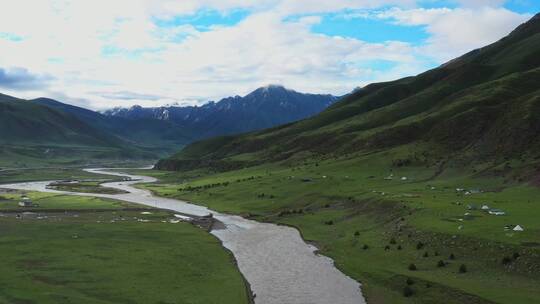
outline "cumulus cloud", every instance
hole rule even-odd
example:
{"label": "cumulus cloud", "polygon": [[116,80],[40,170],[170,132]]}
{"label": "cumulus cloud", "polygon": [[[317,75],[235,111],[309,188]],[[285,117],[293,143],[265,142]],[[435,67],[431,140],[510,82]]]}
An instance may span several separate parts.
{"label": "cumulus cloud", "polygon": [[[0,29],[5,35],[0,35],[0,66],[22,66],[33,72],[19,72],[26,81],[15,80],[14,72],[4,72],[12,87],[40,88],[39,95],[60,96],[97,108],[134,104],[155,105],[217,99],[236,94],[241,95],[267,83],[281,83],[299,91],[342,94],[370,82],[388,80],[420,72],[430,66],[424,58],[441,63],[464,52],[497,40],[528,17],[495,7],[498,1],[466,1],[475,5],[457,9],[418,9],[415,0],[345,0],[323,1],[301,0],[137,0],[93,1],[51,0],[47,1],[20,0],[10,3],[10,10],[0,10]],[[371,43],[352,38],[336,37],[314,33],[311,28],[321,22],[321,15],[330,12],[347,14],[355,10],[368,11],[370,16],[403,26],[424,26],[430,37],[422,46],[415,45],[402,41]],[[203,30],[190,24],[160,26],[158,22],[195,14],[201,10],[213,10],[225,15],[236,10],[247,10],[247,16],[235,24],[208,27]],[[383,71],[370,67],[369,61],[382,60],[392,62],[392,67]],[[46,79],[38,75],[54,75],[54,79]],[[1,37],[18,37],[6,40]]]}
{"label": "cumulus cloud", "polygon": [[502,5],[507,1],[505,0],[457,0],[458,3],[465,7],[498,7]]}
{"label": "cumulus cloud", "polygon": [[528,14],[519,14],[503,8],[497,8],[485,6],[477,9],[463,8],[450,9],[446,8],[426,9],[420,8],[407,10],[396,8],[379,13],[377,17],[393,19],[397,24],[409,26],[424,26],[430,36],[422,48],[423,53],[440,61],[444,62],[473,49],[481,47],[494,42],[508,34],[516,27],[532,16]]}
{"label": "cumulus cloud", "polygon": [[249,0],[184,0],[180,1],[172,0],[159,0],[155,1],[147,1],[146,4],[150,9],[151,13],[158,16],[167,17],[173,16],[179,14],[193,13],[201,9],[210,8],[226,12],[235,9],[248,9],[256,12],[272,10],[283,15],[334,12],[345,9],[376,8],[387,6],[412,7],[416,4],[417,0],[340,0],[324,1],[302,0],[259,0],[257,1]]}
{"label": "cumulus cloud", "polygon": [[16,91],[21,90],[33,90],[45,88],[48,84],[48,82],[52,79],[50,76],[33,74],[24,68],[17,68],[0,68],[0,87],[3,88]]}

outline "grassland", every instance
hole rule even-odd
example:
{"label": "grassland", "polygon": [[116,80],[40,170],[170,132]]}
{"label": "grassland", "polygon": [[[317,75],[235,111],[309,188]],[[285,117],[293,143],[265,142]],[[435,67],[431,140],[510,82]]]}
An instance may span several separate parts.
{"label": "grassland", "polygon": [[95,178],[106,180],[112,177],[108,175],[98,175],[86,172],[78,168],[30,168],[26,169],[10,169],[0,170],[0,184],[14,183],[18,182],[33,181],[66,180],[97,179]]}
{"label": "grassland", "polygon": [[0,303],[232,303],[247,303],[247,294],[243,279],[235,265],[232,255],[223,249],[217,239],[203,230],[188,223],[172,223],[168,220],[175,218],[169,212],[153,209],[147,209],[152,214],[141,214],[141,206],[111,200],[40,193],[26,193],[39,207],[23,210],[34,212],[26,215],[16,205],[22,193],[0,193],[0,270]]}
{"label": "grassland", "polygon": [[50,185],[51,188],[56,190],[63,191],[71,192],[88,193],[113,194],[118,194],[126,193],[128,192],[108,187],[105,187],[101,185],[104,182],[110,180],[100,180],[96,181],[84,181],[62,182],[57,182]]}
{"label": "grassland", "polygon": [[[161,182],[142,186],[162,196],[184,199],[223,212],[235,213],[258,220],[290,225],[298,228],[306,239],[317,244],[322,253],[333,258],[340,269],[363,284],[363,290],[370,303],[540,303],[540,221],[540,188],[515,181],[510,173],[501,173],[490,164],[478,164],[469,168],[448,163],[444,166],[430,166],[404,165],[397,161],[408,153],[404,147],[390,151],[365,155],[349,155],[332,158],[282,162],[221,173],[202,170],[179,172],[151,171]],[[506,215],[494,216],[479,208],[483,205],[504,210]],[[522,232],[513,231],[512,227],[519,224],[526,229]],[[404,297],[406,286],[414,292],[412,296]],[[408,270],[413,263],[417,270]]]}

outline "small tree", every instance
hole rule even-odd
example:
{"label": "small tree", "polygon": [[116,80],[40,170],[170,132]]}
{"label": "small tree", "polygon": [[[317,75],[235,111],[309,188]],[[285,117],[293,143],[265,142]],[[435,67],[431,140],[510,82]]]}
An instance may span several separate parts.
{"label": "small tree", "polygon": [[424,252],[423,257],[426,258],[429,256],[428,252],[426,252],[428,251]]}
{"label": "small tree", "polygon": [[512,257],[513,257],[514,260],[518,259],[520,256],[520,254],[516,252],[514,252]]}
{"label": "small tree", "polygon": [[397,250],[402,250],[402,246],[400,245],[398,245],[397,248]]}
{"label": "small tree", "polygon": [[449,257],[450,260],[454,260],[455,258],[455,256],[452,252]]}
{"label": "small tree", "polygon": [[360,233],[358,230],[354,232],[354,236],[357,237],[361,234]]}
{"label": "small tree", "polygon": [[506,265],[511,263],[512,261],[512,259],[510,257],[506,256],[504,258],[503,256],[502,263],[504,265]]}
{"label": "small tree", "polygon": [[362,248],[364,249],[362,250],[366,250],[370,248],[369,247],[367,244],[364,244]]}
{"label": "small tree", "polygon": [[405,286],[403,290],[403,293],[404,297],[409,297],[413,296],[414,292],[412,288],[409,286]]}
{"label": "small tree", "polygon": [[461,264],[460,268],[459,269],[459,273],[465,273],[467,272],[467,268],[465,264]]}
{"label": "small tree", "polygon": [[390,244],[396,244],[396,242],[395,238],[391,238],[390,240]]}
{"label": "small tree", "polygon": [[421,242],[418,242],[416,246],[416,249],[419,250],[423,248],[424,246],[425,245]]}
{"label": "small tree", "polygon": [[386,245],[388,246],[385,246],[384,250],[386,251],[390,250],[390,246]]}
{"label": "small tree", "polygon": [[408,268],[410,271],[416,271],[417,269],[416,265],[413,263],[411,263]]}
{"label": "small tree", "polygon": [[408,285],[413,285],[414,283],[414,282],[411,278],[407,278],[406,283]]}
{"label": "small tree", "polygon": [[445,267],[445,265],[446,265],[444,261],[440,260],[437,262],[437,267],[441,268],[439,267]]}

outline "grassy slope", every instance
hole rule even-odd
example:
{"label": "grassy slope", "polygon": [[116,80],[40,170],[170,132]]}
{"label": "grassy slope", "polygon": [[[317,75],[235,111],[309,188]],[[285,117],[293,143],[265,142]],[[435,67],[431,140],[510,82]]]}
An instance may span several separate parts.
{"label": "grassy slope", "polygon": [[472,52],[439,67],[416,76],[389,82],[372,84],[346,97],[320,114],[306,120],[260,132],[233,137],[219,138],[192,144],[173,157],[159,162],[158,167],[162,169],[183,170],[206,166],[221,170],[236,169],[242,167],[294,158],[303,158],[312,155],[342,155],[356,151],[372,152],[414,143],[418,145],[417,154],[430,160],[432,165],[447,158],[458,159],[466,163],[480,161],[486,159],[502,161],[506,158],[536,158],[540,149],[540,89],[540,14],[496,43]]}
{"label": "grassy slope", "polygon": [[[348,96],[322,113],[306,120],[256,133],[212,139],[190,145],[176,155],[158,163],[158,168],[182,171],[177,173],[154,172],[162,182],[147,187],[160,195],[190,200],[220,211],[242,214],[256,219],[297,226],[305,238],[317,243],[322,252],[334,258],[339,268],[363,283],[369,303],[514,303],[540,303],[540,225],[537,220],[540,215],[540,190],[532,185],[540,182],[540,14],[502,40],[419,75],[385,83],[372,84]],[[506,210],[507,216],[493,216],[481,211],[468,211],[467,204],[485,205]],[[412,278],[415,295],[409,299],[402,296],[408,278]],[[456,192],[455,188],[482,189],[480,194],[466,195]],[[505,225],[524,225],[525,232],[506,231]],[[465,263],[468,273],[458,273],[460,265]],[[407,270],[412,262],[418,267],[417,271]],[[383,179],[393,173],[392,181]]]}
{"label": "grassy slope", "polygon": [[[313,158],[296,162],[288,161],[216,174],[202,169],[194,171],[176,172],[153,171],[162,182],[144,186],[160,195],[192,201],[220,211],[240,214],[261,220],[297,226],[306,239],[314,241],[324,254],[331,256],[345,273],[362,282],[369,303],[440,303],[442,298],[447,303],[537,303],[540,299],[540,293],[537,287],[540,283],[540,225],[537,220],[540,215],[540,189],[514,181],[513,173],[497,170],[492,163],[481,163],[466,171],[453,163],[447,163],[442,172],[437,167],[416,165],[398,166],[395,161],[406,157],[418,147],[409,146],[373,154],[356,154],[323,160]],[[507,216],[491,216],[482,211],[468,211],[467,204],[484,204],[507,211]],[[412,286],[416,293],[411,299],[403,297],[402,292],[409,277],[416,283]],[[519,224],[525,227],[524,233],[505,231],[504,225]],[[482,189],[484,193],[469,195],[456,192],[455,188]],[[502,265],[501,260],[518,252],[521,256],[508,265]],[[462,263],[469,269],[464,275],[457,272]],[[449,263],[446,267],[436,267],[439,259]],[[418,271],[407,270],[410,263],[416,264]],[[420,250],[415,249],[419,241],[426,245]],[[392,181],[385,180],[392,172],[395,177]],[[448,259],[453,252],[455,260]],[[307,177],[312,182],[302,182]],[[361,249],[368,244],[368,250]]]}
{"label": "grassy slope", "polygon": [[96,160],[103,161],[108,160],[148,158],[154,156],[150,153],[144,152],[130,145],[116,137],[109,135],[78,119],[73,115],[42,105],[0,94],[0,167],[12,167],[33,166],[41,164],[64,164],[83,163],[89,160]]}
{"label": "grassy slope", "polygon": [[[0,261],[0,303],[228,303],[247,303],[247,296],[242,277],[234,265],[232,256],[222,248],[218,240],[202,230],[186,223],[171,224],[161,222],[172,218],[171,213],[155,210],[151,216],[132,211],[120,211],[119,208],[139,206],[109,200],[37,193],[28,194],[39,206],[35,211],[43,212],[47,209],[77,209],[111,209],[111,212],[84,212],[75,217],[71,214],[48,214],[48,218],[39,220],[30,218],[16,219],[13,214],[3,213],[0,218],[0,250],[2,254]],[[0,194],[0,209],[14,209],[20,194]],[[146,223],[137,222],[136,218],[143,217],[151,221]]]}
{"label": "grassy slope", "polygon": [[130,143],[146,151],[152,152],[158,155],[167,155],[182,147],[187,143],[193,141],[191,133],[193,132],[171,122],[153,119],[127,119],[120,117],[111,117],[103,115],[97,112],[71,105],[62,103],[55,100],[44,98],[39,98],[30,101],[33,103],[46,106],[75,116],[82,121],[98,129],[117,136]]}

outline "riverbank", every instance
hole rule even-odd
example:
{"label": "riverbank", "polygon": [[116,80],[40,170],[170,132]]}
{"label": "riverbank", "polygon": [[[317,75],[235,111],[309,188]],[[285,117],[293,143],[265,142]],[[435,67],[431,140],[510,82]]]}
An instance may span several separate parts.
{"label": "riverbank", "polygon": [[[320,160],[292,165],[274,164],[221,173],[216,173],[201,169],[189,172],[173,172],[153,171],[147,173],[159,179],[158,183],[139,185],[163,197],[186,200],[222,212],[237,214],[258,221],[290,225],[299,229],[304,239],[317,245],[322,254],[333,258],[337,267],[351,277],[362,282],[368,303],[440,303],[442,298],[447,303],[538,303],[540,294],[536,287],[540,282],[540,247],[537,200],[540,195],[540,189],[531,186],[508,182],[501,178],[490,176],[469,175],[465,172],[456,170],[437,171],[437,168],[396,167],[387,159],[375,155],[357,159]],[[498,216],[481,209],[483,205],[504,211],[506,215]],[[525,229],[517,232],[511,229],[518,223]]]}
{"label": "riverbank", "polygon": [[[358,283],[344,275],[335,268],[332,261],[327,257],[316,255],[314,247],[304,243],[297,230],[287,227],[259,223],[236,216],[221,214],[200,206],[192,205],[181,201],[157,197],[153,197],[150,192],[134,188],[130,185],[143,182],[155,182],[155,179],[142,176],[128,176],[133,180],[120,182],[106,183],[104,186],[127,191],[131,193],[114,195],[77,193],[77,195],[105,197],[162,208],[199,216],[203,216],[212,213],[215,218],[223,223],[227,229],[213,230],[212,233],[222,241],[224,246],[233,253],[238,263],[238,267],[250,284],[253,291],[256,296],[255,300],[257,304],[290,303],[318,303],[323,304],[330,303],[355,304],[364,302]],[[36,182],[7,186],[12,188],[37,190],[42,191],[54,191],[46,188],[48,183]],[[103,174],[109,173],[97,170],[88,171]],[[124,174],[110,173],[119,176]]]}

